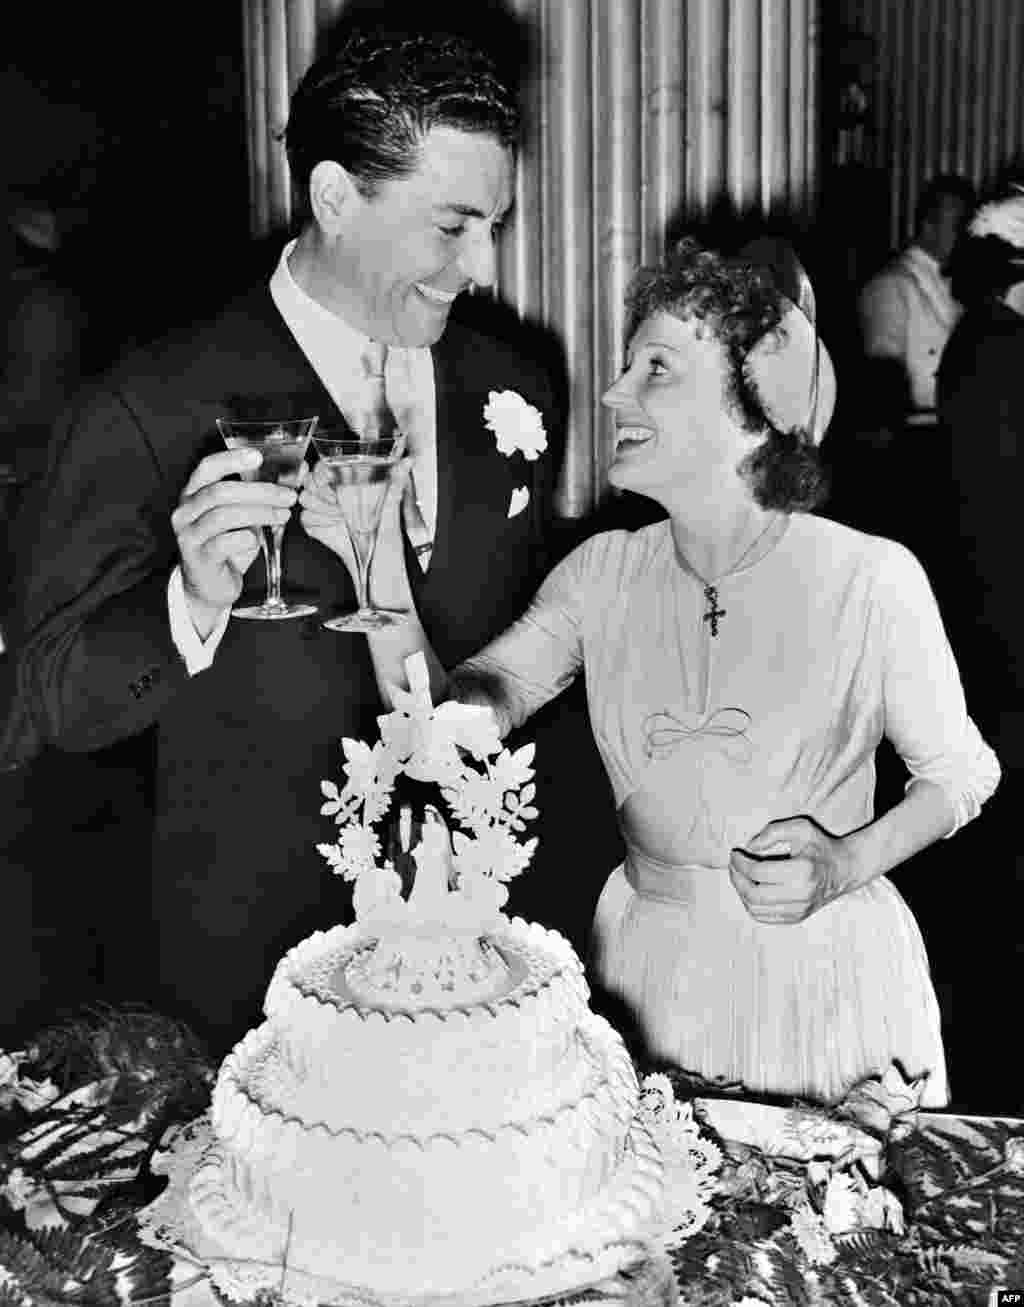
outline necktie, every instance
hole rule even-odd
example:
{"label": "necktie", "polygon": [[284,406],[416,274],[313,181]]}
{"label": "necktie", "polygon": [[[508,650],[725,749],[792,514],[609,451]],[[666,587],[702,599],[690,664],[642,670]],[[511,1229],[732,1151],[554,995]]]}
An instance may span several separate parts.
{"label": "necktie", "polygon": [[[367,378],[367,411],[362,434],[368,438],[388,436],[401,429],[388,402],[386,390],[387,345],[370,340],[363,354],[363,363]],[[415,451],[409,447],[409,434],[406,430],[406,453],[413,456],[413,466],[403,495],[402,514],[404,529],[422,570],[426,571],[429,565],[433,542],[418,501],[415,486]]]}

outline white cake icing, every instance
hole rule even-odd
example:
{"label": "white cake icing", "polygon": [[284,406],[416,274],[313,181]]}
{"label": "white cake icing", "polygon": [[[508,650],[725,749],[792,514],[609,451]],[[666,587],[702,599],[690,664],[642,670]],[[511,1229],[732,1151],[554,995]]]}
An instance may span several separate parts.
{"label": "white cake icing", "polygon": [[[638,1083],[619,1035],[589,1010],[582,969],[569,944],[554,933],[515,919],[492,942],[509,964],[506,992],[483,1004],[402,1012],[363,1007],[339,981],[367,944],[357,925],[313,936],[281,960],[266,997],[267,1022],[246,1036],[223,1064],[214,1091],[212,1126],[219,1145],[195,1175],[190,1196],[203,1228],[233,1256],[274,1261],[288,1248],[289,1266],[384,1294],[442,1293],[472,1286],[506,1264],[537,1264],[635,1162],[628,1140],[636,1109]],[[659,1167],[648,1157],[637,1193],[621,1204],[614,1225],[623,1240],[634,1234],[660,1193]]]}
{"label": "white cake icing", "polygon": [[[532,845],[520,854],[513,836],[532,797],[531,750],[502,754],[470,710],[449,704],[434,712],[422,689],[426,670],[411,668],[410,715],[381,719],[382,733],[406,746],[402,766],[422,780],[439,771],[461,822],[475,834],[451,837],[437,810],[429,809],[415,848],[416,880],[406,900],[390,862],[379,868],[371,819],[383,813],[396,770],[397,744],[368,751],[347,740],[349,782],[344,791],[324,786],[343,828],[364,814],[354,839],[321,849],[334,868],[355,882],[356,925],[313,935],[288,953],[275,969],[264,1004],[266,1021],[244,1037],[221,1066],[212,1101],[213,1144],[191,1177],[189,1203],[204,1236],[225,1257],[354,1288],[355,1297],[400,1301],[447,1294],[471,1295],[516,1281],[567,1263],[609,1270],[635,1257],[663,1198],[664,1168],[650,1135],[637,1118],[638,1083],[620,1036],[590,1010],[582,966],[566,939],[538,925],[503,917],[504,881],[527,864]],[[484,777],[462,762],[450,737],[457,728],[488,771]]]}

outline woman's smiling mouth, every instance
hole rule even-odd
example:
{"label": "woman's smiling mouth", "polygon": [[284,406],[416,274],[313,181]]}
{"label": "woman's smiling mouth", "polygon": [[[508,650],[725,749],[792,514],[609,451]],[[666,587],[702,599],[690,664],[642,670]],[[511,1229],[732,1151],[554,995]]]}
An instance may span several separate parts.
{"label": "woman's smiling mouth", "polygon": [[629,452],[639,448],[653,439],[656,433],[652,429],[638,426],[622,426],[617,429],[616,436],[615,453]]}

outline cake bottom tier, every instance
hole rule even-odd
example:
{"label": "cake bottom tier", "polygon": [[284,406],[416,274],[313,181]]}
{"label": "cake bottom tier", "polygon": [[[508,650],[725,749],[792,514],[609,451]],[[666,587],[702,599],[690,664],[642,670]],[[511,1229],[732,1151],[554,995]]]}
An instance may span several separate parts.
{"label": "cake bottom tier", "polygon": [[578,1102],[545,1119],[503,1128],[491,1136],[476,1130],[419,1141],[316,1131],[304,1134],[297,1122],[274,1167],[267,1166],[258,1140],[219,1140],[197,1169],[190,1187],[190,1202],[202,1229],[232,1256],[280,1265],[379,1294],[418,1296],[458,1292],[491,1279],[503,1269],[540,1267],[593,1240],[600,1246],[637,1236],[659,1201],[663,1177],[654,1146],[637,1147],[634,1126],[637,1081],[619,1036],[596,1016],[581,1030],[599,1072],[593,1089]]}

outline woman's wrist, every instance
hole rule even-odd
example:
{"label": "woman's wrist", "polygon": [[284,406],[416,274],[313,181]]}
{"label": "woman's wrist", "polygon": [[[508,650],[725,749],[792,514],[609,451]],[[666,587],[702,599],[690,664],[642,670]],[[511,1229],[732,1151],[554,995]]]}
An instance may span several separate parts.
{"label": "woman's wrist", "polygon": [[871,826],[859,829],[839,838],[841,867],[840,877],[842,893],[852,892],[863,887],[869,883],[879,874],[881,869],[873,856],[872,842],[869,836]]}
{"label": "woman's wrist", "polygon": [[909,788],[904,798],[886,813],[842,838],[851,888],[859,888],[888,872],[948,833],[955,818],[955,812],[948,796],[942,788],[930,781],[920,780]]}

